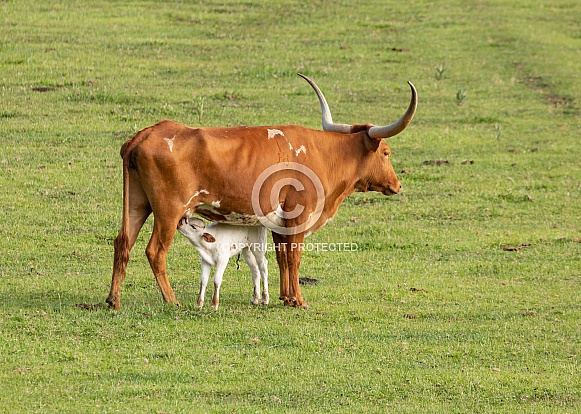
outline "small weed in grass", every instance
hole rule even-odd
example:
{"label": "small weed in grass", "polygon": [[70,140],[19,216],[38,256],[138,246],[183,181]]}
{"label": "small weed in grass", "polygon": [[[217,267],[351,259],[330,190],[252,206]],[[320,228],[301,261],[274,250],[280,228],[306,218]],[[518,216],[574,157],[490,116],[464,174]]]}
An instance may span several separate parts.
{"label": "small weed in grass", "polygon": [[467,95],[467,91],[466,88],[462,87],[458,89],[456,93],[456,101],[457,105],[462,105]]}
{"label": "small weed in grass", "polygon": [[435,68],[435,76],[436,80],[441,80],[446,70],[446,65],[442,64],[441,65],[437,65]]}

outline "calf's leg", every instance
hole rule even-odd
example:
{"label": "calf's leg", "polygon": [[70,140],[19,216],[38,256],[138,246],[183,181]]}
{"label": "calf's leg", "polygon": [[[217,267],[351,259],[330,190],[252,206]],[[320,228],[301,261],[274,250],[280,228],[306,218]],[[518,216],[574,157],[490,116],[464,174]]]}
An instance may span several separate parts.
{"label": "calf's leg", "polygon": [[260,299],[260,271],[254,255],[250,252],[249,248],[244,248],[241,252],[243,256],[245,261],[248,265],[250,269],[252,277],[253,283],[253,298],[251,303],[255,305],[259,303]]}
{"label": "calf's leg", "polygon": [[204,304],[206,288],[207,286],[211,270],[211,265],[207,262],[201,258],[201,268],[200,289],[197,303],[200,308],[202,308]]}
{"label": "calf's leg", "polygon": [[217,311],[219,304],[219,293],[222,282],[224,272],[227,266],[228,260],[227,260],[217,262],[216,271],[214,275],[214,290],[212,302],[212,309]]}
{"label": "calf's leg", "polygon": [[252,250],[254,256],[258,265],[262,282],[262,305],[269,305],[269,299],[268,276],[268,262],[265,256],[265,251]]}

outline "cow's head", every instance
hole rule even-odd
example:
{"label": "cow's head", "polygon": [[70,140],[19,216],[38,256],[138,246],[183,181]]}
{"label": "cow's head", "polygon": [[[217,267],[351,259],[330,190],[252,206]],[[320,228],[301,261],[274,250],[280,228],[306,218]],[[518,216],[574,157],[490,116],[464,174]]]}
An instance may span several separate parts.
{"label": "cow's head", "polygon": [[393,124],[385,126],[377,126],[370,124],[359,125],[337,124],[333,122],[330,110],[324,95],[315,83],[306,76],[299,74],[311,85],[317,94],[322,110],[322,123],[324,131],[348,134],[361,133],[365,132],[366,136],[364,141],[366,154],[361,179],[356,186],[356,191],[377,191],[387,195],[400,193],[401,186],[391,163],[391,151],[384,139],[397,135],[405,129],[413,119],[417,106],[417,92],[412,83],[408,81],[412,94],[410,104],[404,115]]}
{"label": "cow's head", "polygon": [[369,129],[374,127],[368,124],[366,125],[353,125],[353,133],[359,132],[366,133],[363,137],[365,151],[360,180],[356,185],[356,191],[375,191],[380,192],[386,195],[393,195],[399,193],[401,189],[401,185],[397,177],[391,162],[391,150],[384,139],[369,137]]}

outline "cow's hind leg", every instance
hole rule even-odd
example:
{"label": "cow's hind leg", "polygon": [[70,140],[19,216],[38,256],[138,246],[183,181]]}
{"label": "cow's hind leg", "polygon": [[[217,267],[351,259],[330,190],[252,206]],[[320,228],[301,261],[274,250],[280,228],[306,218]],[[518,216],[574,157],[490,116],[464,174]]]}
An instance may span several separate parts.
{"label": "cow's hind leg", "polygon": [[174,217],[171,215],[161,216],[162,218],[155,217],[152,235],[146,250],[146,254],[155,277],[162,294],[163,300],[167,303],[171,303],[179,305],[168,279],[167,274],[166,261],[168,252],[174,237],[178,222],[182,215],[181,212]]}
{"label": "cow's hind leg", "polygon": [[[129,191],[129,206],[127,228],[122,224],[121,228],[114,242],[114,262],[112,280],[109,294],[106,301],[113,309],[120,309],[120,287],[125,278],[127,264],[129,260],[130,251],[133,246],[144,223],[151,213],[151,208],[148,200],[138,180],[131,180]],[[130,173],[130,179],[133,178]]]}

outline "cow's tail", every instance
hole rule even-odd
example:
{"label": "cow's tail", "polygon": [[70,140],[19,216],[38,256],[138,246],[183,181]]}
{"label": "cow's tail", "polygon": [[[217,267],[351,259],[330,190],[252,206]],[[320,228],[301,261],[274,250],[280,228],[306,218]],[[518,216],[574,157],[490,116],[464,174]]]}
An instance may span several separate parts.
{"label": "cow's tail", "polygon": [[129,260],[130,251],[129,244],[129,230],[130,226],[129,219],[129,186],[128,157],[124,157],[123,162],[123,207],[121,227],[118,235],[115,241],[115,262],[114,267],[125,276],[127,264]]}
{"label": "cow's tail", "polygon": [[129,213],[130,209],[129,202],[129,160],[131,151],[135,145],[130,145],[135,140],[131,140],[124,144],[121,149],[121,156],[123,160],[123,174],[123,206],[121,227],[115,243],[115,267],[118,268],[125,276],[126,269],[130,254],[129,237],[130,222],[129,221]]}
{"label": "cow's tail", "polygon": [[110,292],[106,301],[111,308],[120,309],[120,287],[125,277],[127,265],[130,253],[129,242],[129,178],[127,157],[123,157],[123,210],[121,227],[117,236],[114,241],[114,258],[113,271]]}

